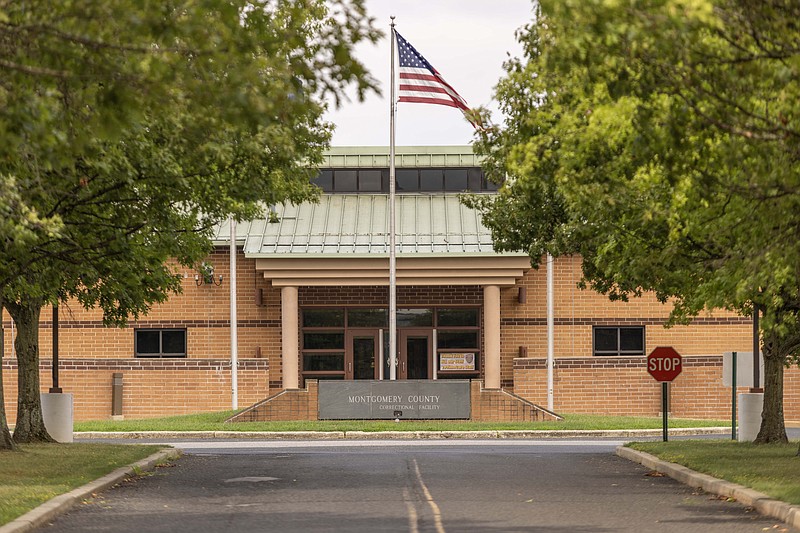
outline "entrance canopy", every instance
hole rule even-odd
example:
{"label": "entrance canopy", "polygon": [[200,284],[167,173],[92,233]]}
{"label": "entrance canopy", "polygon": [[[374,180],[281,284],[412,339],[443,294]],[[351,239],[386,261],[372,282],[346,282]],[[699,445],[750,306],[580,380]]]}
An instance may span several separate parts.
{"label": "entrance canopy", "polygon": [[[256,269],[275,286],[321,286],[388,285],[388,196],[381,194],[333,194],[322,196],[319,203],[277,206],[277,223],[262,219],[240,224],[238,238],[243,245],[245,257],[256,259]],[[494,251],[490,231],[481,223],[479,213],[461,204],[456,194],[406,194],[396,196],[396,234],[397,284],[418,286],[439,285],[481,285],[512,286],[531,266],[526,254],[502,254]],[[230,232],[224,224],[218,234],[220,241]]]}

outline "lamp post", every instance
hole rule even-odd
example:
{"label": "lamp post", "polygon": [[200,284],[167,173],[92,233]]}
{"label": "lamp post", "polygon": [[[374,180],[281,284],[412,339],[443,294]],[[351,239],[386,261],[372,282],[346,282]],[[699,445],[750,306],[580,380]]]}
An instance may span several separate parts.
{"label": "lamp post", "polygon": [[59,308],[57,303],[53,305],[52,312],[52,386],[49,390],[50,393],[61,393],[63,392],[59,385],[59,369],[58,334],[58,314]]}

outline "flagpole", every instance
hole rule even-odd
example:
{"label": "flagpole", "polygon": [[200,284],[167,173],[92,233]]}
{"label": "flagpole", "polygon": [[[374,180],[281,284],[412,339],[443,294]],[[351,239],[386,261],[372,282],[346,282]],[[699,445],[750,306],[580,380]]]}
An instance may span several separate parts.
{"label": "flagpole", "polygon": [[396,254],[395,245],[396,241],[395,230],[395,105],[395,66],[394,62],[395,48],[395,31],[394,16],[391,16],[390,31],[391,49],[390,61],[391,65],[390,86],[390,137],[389,162],[389,279],[389,380],[397,380],[397,342],[396,319]]}
{"label": "flagpole", "polygon": [[233,410],[238,410],[238,330],[237,307],[237,289],[236,266],[236,221],[232,216],[229,220],[230,226],[230,245],[229,249],[230,255],[229,259],[230,263],[230,337],[231,359],[231,382],[232,392],[231,401]]}

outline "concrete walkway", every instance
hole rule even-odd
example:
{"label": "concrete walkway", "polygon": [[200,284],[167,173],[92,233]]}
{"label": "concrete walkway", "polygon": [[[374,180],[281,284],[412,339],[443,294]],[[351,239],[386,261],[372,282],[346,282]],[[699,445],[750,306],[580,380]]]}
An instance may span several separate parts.
{"label": "concrete walkway", "polygon": [[[421,439],[432,440],[579,438],[628,438],[661,437],[661,430],[555,431],[524,431],[481,431],[463,432],[451,431],[429,432],[363,432],[359,431],[337,432],[229,432],[209,431],[187,432],[90,432],[74,433],[77,439],[243,439],[282,440],[365,440]],[[734,498],[743,505],[750,506],[763,515],[781,520],[800,531],[800,506],[790,505],[748,488],[696,472],[678,464],[663,461],[649,454],[621,446],[616,449],[617,455],[669,476],[680,482],[716,495]],[[177,450],[169,448],[127,467],[120,468],[95,481],[54,498],[4,526],[0,526],[0,533],[19,533],[33,530],[53,519],[94,494],[114,486],[128,477],[154,468],[159,464],[176,459],[181,453]],[[702,428],[698,429],[670,429],[669,436],[724,434],[730,428]]]}

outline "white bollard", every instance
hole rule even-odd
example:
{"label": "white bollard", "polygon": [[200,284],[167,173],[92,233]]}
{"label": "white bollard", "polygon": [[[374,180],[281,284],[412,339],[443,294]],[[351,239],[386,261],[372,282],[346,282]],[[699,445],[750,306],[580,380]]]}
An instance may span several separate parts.
{"label": "white bollard", "polygon": [[751,442],[755,440],[760,429],[762,417],[763,403],[763,393],[740,393],[738,396],[738,422],[739,426],[738,433],[738,442]]}
{"label": "white bollard", "polygon": [[51,437],[60,443],[69,443],[73,442],[73,397],[72,393],[41,393],[42,412],[45,427]]}

